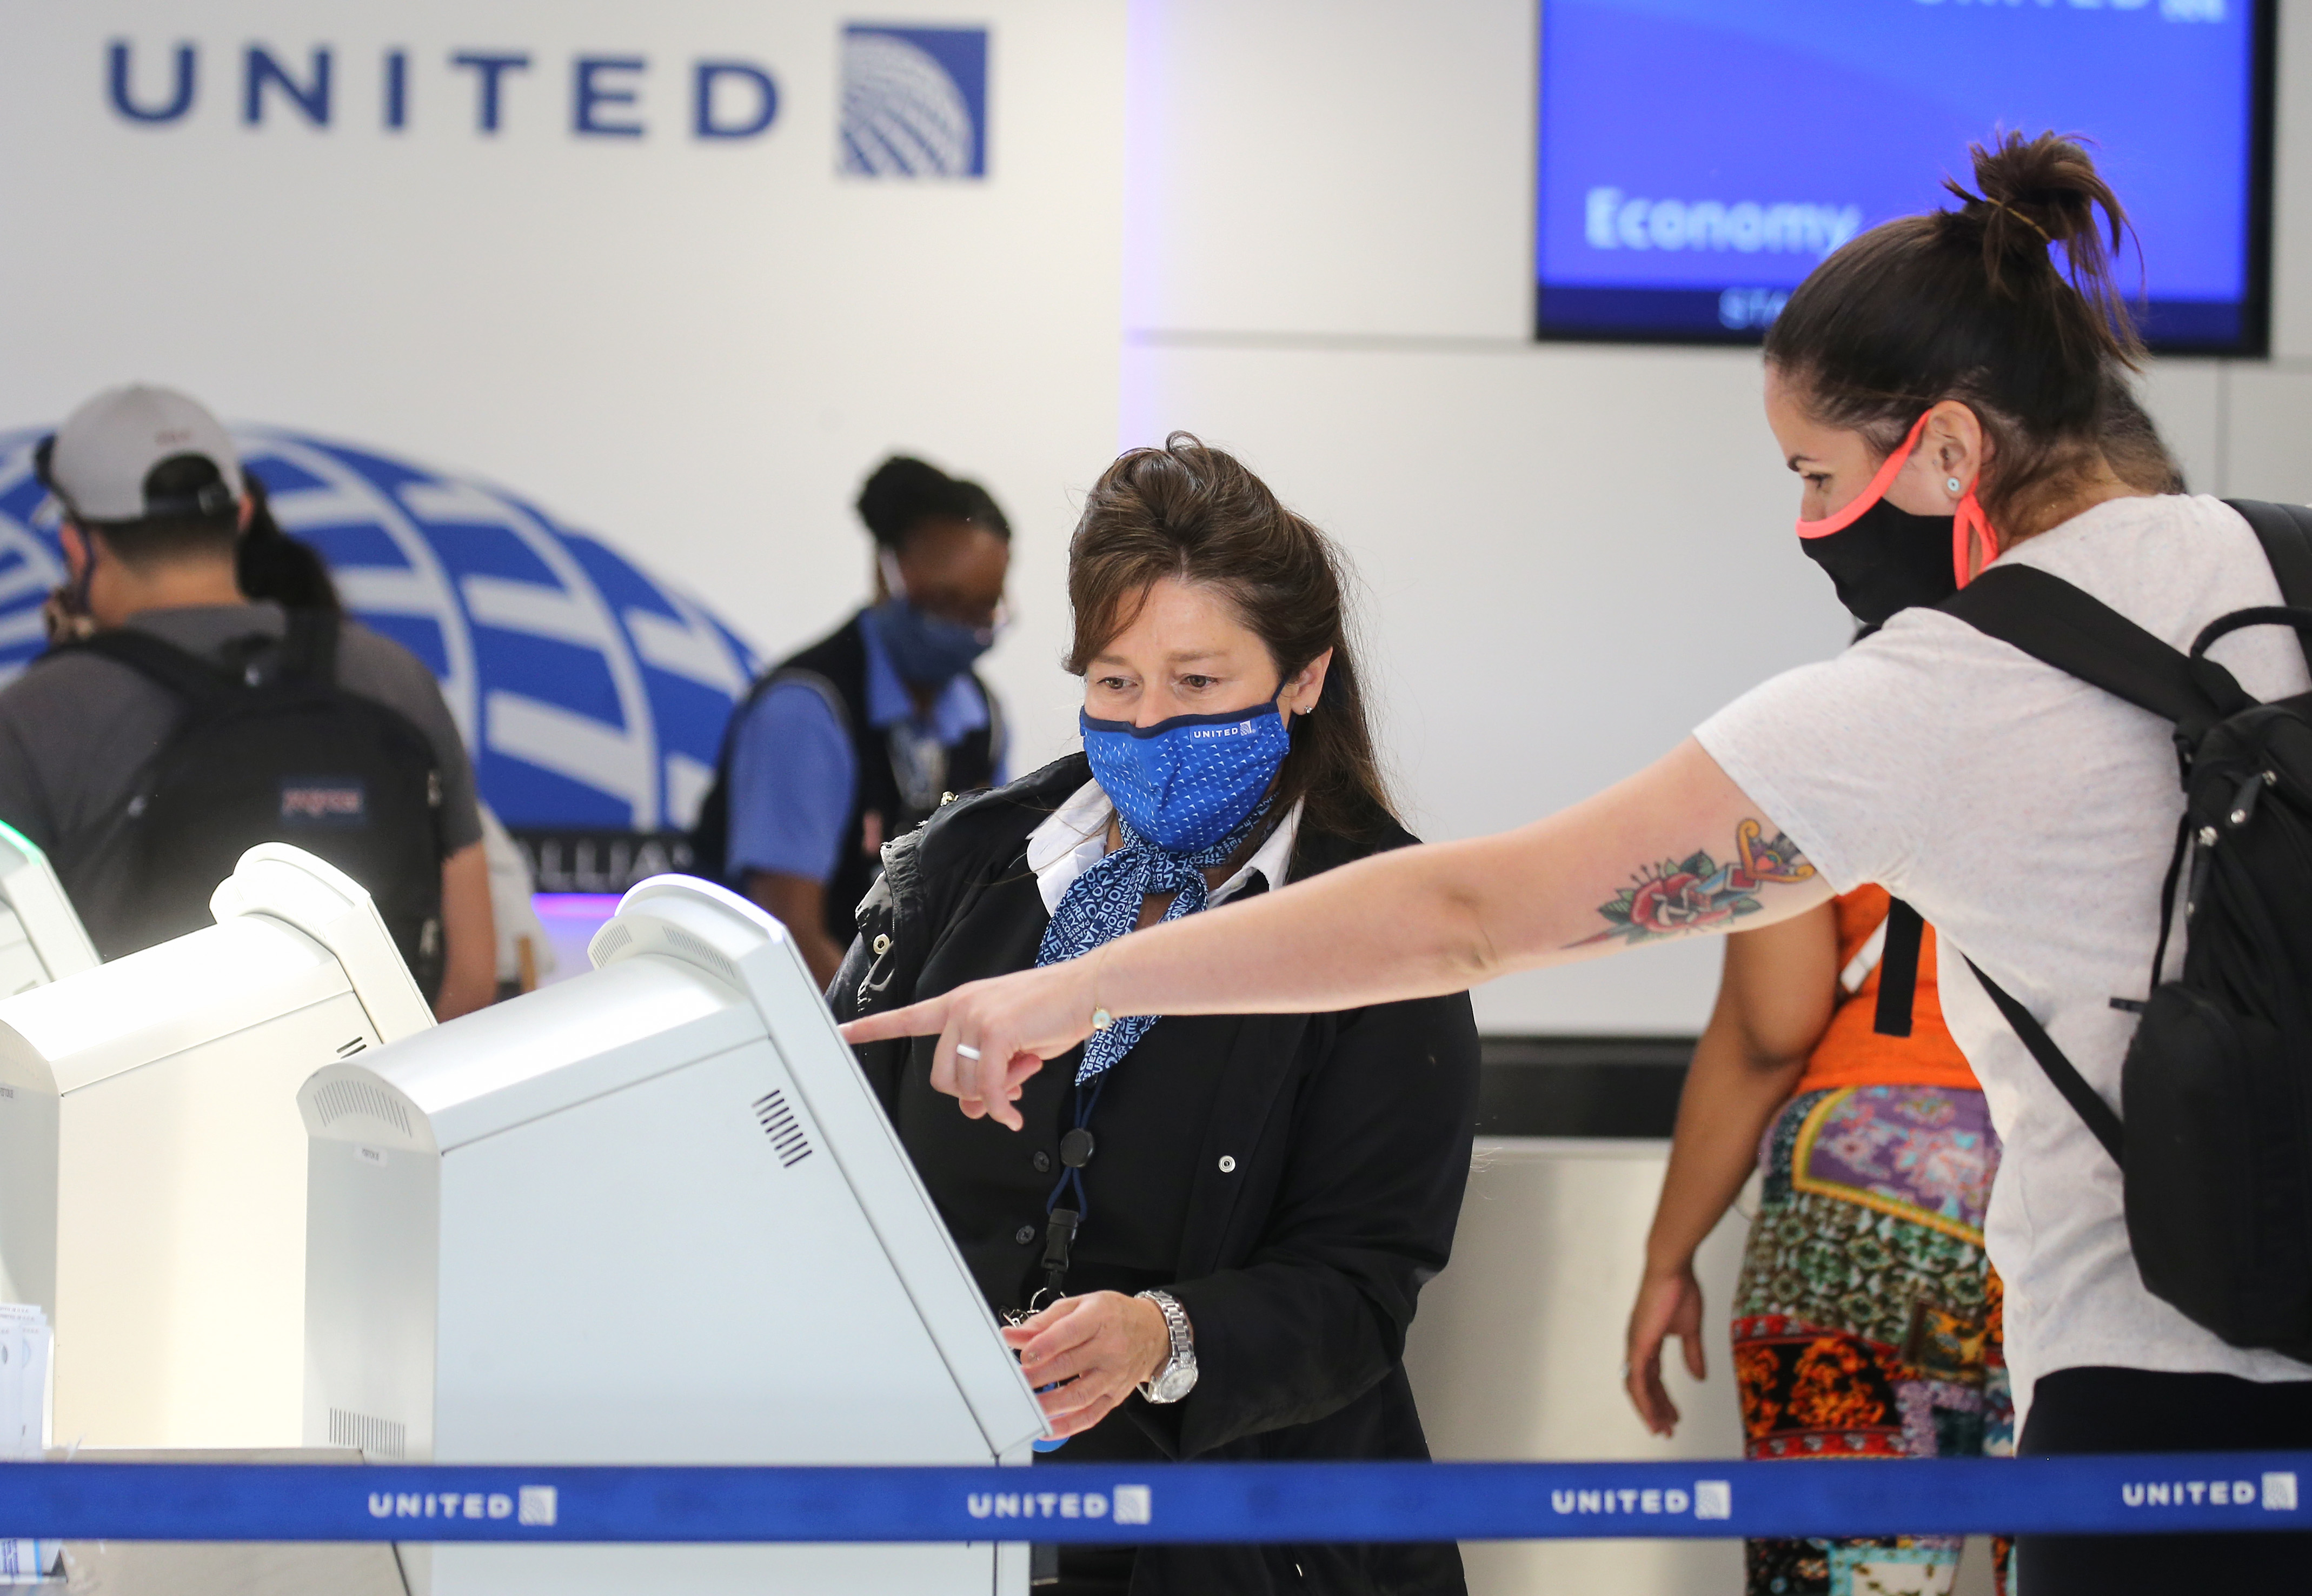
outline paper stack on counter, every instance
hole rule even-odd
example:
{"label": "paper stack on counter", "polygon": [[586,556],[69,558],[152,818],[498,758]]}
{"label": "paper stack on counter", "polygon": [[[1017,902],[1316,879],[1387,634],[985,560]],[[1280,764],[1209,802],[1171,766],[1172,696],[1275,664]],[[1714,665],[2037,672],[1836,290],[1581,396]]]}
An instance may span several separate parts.
{"label": "paper stack on counter", "polygon": [[[52,1332],[43,1311],[36,1305],[0,1303],[0,1460],[38,1460],[43,1457],[48,1444],[52,1416]],[[0,1538],[0,1585],[39,1583],[57,1565],[62,1548],[59,1541]]]}

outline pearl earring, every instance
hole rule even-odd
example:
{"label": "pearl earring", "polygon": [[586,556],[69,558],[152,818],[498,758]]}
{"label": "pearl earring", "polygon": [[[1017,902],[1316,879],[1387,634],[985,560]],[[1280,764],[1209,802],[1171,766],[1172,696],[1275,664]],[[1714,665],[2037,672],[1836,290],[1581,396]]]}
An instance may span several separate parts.
{"label": "pearl earring", "polygon": [[1961,493],[1963,484],[1955,477],[1947,478],[1947,488],[1949,493],[1956,495]]}

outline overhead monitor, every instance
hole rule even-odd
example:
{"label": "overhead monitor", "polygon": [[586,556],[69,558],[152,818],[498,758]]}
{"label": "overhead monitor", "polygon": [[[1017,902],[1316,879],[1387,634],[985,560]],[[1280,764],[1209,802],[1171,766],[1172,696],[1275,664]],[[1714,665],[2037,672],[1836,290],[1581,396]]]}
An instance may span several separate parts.
{"label": "overhead monitor", "polygon": [[[298,1096],[311,1138],[306,1433],[311,1444],[357,1444],[372,1458],[463,1463],[1026,1464],[1042,1418],[989,1310],[794,948],[778,924],[731,892],[689,878],[657,877],[633,889],[591,944],[595,969],[317,1074]],[[435,1596],[599,1596],[655,1589],[718,1596],[1026,1596],[1024,1546],[623,1547],[451,1545],[407,1549]]]}
{"label": "overhead monitor", "polygon": [[43,851],[12,828],[0,823],[0,996],[12,995],[96,966],[100,958]]}
{"label": "overhead monitor", "polygon": [[306,1148],[295,1094],[315,1068],[431,1027],[433,1017],[366,892],[342,873],[294,847],[270,843],[250,850],[211,900],[218,924],[0,1002],[0,1082],[52,1074],[61,1097],[56,1184],[56,1434],[88,1447],[241,1447],[296,1444],[302,1430]]}
{"label": "overhead monitor", "polygon": [[1950,202],[1942,178],[1970,179],[1967,146],[2002,129],[2082,135],[2128,210],[2141,242],[2118,266],[2155,348],[2261,355],[2267,335],[2273,14],[2272,0],[1543,0],[1539,75],[1537,325],[1542,338],[1756,342],[1793,289],[1828,252],[1867,228]]}

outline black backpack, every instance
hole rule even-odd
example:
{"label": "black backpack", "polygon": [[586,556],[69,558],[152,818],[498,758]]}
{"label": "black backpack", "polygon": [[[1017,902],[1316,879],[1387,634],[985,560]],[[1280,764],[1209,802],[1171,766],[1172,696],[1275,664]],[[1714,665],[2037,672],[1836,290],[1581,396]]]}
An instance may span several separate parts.
{"label": "black backpack", "polygon": [[101,955],[112,959],[214,924],[208,900],[247,849],[262,842],[291,843],[340,868],[369,891],[419,987],[431,1000],[442,982],[442,782],[432,744],[414,723],[385,705],[344,689],[335,681],[338,618],[325,610],[293,610],[281,642],[249,638],[221,665],[135,628],[111,629],[51,653],[91,652],[129,666],[177,697],[187,708],[182,724],[136,777],[120,844],[131,850],[135,899],[118,913],[75,888],[87,868],[87,846],[58,849],[66,893],[93,912],[86,927]]}
{"label": "black backpack", "polygon": [[[2144,1286],[2231,1345],[2312,1358],[2312,693],[2266,704],[2253,699],[2206,651],[2218,638],[2245,627],[2280,624],[2312,640],[2312,510],[2233,501],[2261,540],[2288,606],[2246,609],[2211,621],[2184,654],[2063,580],[2030,566],[1993,566],[1942,607],[1990,636],[2174,723],[2185,804],[2161,897],[2161,932],[2145,1002],[2115,995],[2113,1005],[2141,1016],[2122,1065],[2123,1118],[2088,1083],[2021,1004],[1975,969],[1976,978],[2050,1079],[2122,1167],[2129,1240]],[[2179,886],[2190,935],[2179,974],[2162,979]]]}

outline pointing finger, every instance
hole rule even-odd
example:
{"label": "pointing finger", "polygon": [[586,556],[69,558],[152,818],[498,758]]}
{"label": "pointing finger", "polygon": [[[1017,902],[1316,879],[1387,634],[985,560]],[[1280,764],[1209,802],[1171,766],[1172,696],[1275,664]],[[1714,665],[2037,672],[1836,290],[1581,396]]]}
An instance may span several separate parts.
{"label": "pointing finger", "polygon": [[945,995],[885,1013],[865,1016],[844,1024],[840,1030],[845,1041],[854,1044],[939,1033],[945,1026],[950,1003]]}

